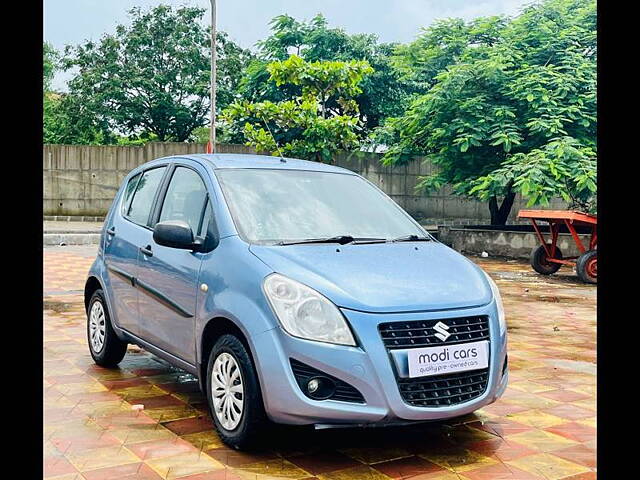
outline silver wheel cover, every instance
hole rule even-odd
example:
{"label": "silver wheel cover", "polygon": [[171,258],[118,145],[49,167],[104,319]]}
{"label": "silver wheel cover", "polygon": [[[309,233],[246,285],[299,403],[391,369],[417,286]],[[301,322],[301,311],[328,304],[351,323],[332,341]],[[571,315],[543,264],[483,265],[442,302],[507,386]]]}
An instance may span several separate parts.
{"label": "silver wheel cover", "polygon": [[233,356],[228,353],[223,352],[215,359],[211,375],[211,391],[213,403],[213,410],[219,422],[225,429],[230,431],[235,429],[241,421],[244,405],[244,391],[242,375],[238,364]]}
{"label": "silver wheel cover", "polygon": [[93,352],[97,354],[100,353],[104,346],[104,344],[106,329],[105,322],[106,320],[104,308],[102,302],[98,300],[92,304],[89,316],[89,339]]}

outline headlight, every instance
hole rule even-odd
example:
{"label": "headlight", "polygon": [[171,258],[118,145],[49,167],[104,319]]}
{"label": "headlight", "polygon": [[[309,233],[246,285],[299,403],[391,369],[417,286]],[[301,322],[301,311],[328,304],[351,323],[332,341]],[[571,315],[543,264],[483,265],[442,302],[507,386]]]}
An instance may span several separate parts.
{"label": "headlight", "polygon": [[350,329],[341,313],[335,305],[318,292],[300,283],[279,274],[274,273],[266,277],[263,283],[263,288],[266,296],[284,330],[293,336],[316,341],[337,344],[355,346],[356,344]]}
{"label": "headlight", "polygon": [[502,298],[498,288],[496,284],[493,280],[487,273],[483,271],[491,287],[492,292],[495,300],[498,312],[498,317],[500,330],[500,334],[503,335],[506,331],[507,328],[505,314]]}

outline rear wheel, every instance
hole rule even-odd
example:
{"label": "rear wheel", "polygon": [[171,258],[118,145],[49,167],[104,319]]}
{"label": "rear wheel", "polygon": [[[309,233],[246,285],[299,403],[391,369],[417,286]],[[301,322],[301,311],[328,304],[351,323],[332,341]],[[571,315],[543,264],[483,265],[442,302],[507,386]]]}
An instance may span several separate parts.
{"label": "rear wheel", "polygon": [[576,270],[579,278],[586,283],[597,284],[597,250],[589,250],[583,254],[577,259],[576,266]]}
{"label": "rear wheel", "polygon": [[87,311],[87,335],[90,353],[96,364],[105,367],[115,367],[124,358],[127,348],[127,343],[120,340],[112,327],[111,321],[102,289],[97,289],[91,297]]}
{"label": "rear wheel", "polygon": [[[537,272],[544,275],[549,275],[557,272],[561,265],[558,263],[550,262],[544,245],[540,245],[532,251],[530,262],[533,269]],[[553,258],[558,259],[562,259],[562,251],[556,246]],[[547,244],[547,248],[551,249],[551,246]]]}
{"label": "rear wheel", "polygon": [[231,334],[225,334],[219,338],[213,347],[209,360],[207,370],[207,396],[211,415],[216,429],[223,442],[235,449],[247,449],[256,445],[262,437],[268,425],[256,372],[248,352],[243,343],[235,336]]}

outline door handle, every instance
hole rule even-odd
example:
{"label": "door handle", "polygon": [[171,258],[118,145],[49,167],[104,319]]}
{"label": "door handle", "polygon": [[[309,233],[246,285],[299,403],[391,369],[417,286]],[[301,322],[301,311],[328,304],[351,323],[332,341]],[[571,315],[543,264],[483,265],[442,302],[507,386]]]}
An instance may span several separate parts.
{"label": "door handle", "polygon": [[153,253],[150,245],[145,246],[147,247],[140,247],[140,251],[145,255],[150,257],[153,256]]}
{"label": "door handle", "polygon": [[110,236],[114,236],[116,231],[114,226],[113,226],[105,232]]}

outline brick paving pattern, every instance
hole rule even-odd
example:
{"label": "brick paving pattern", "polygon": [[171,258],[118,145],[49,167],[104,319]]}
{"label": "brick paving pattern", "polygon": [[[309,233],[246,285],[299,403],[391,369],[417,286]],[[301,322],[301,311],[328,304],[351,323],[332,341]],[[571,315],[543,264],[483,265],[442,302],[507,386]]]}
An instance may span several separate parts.
{"label": "brick paving pattern", "polygon": [[[265,480],[270,479],[317,480],[464,480],[541,479],[588,480],[596,478],[596,287],[581,284],[570,270],[564,269],[552,277],[541,278],[522,262],[474,258],[497,282],[503,293],[509,328],[510,384],[501,400],[473,414],[455,420],[400,428],[346,429],[313,432],[303,428],[280,428],[263,451],[244,453],[227,449],[215,434],[195,378],[132,345],[119,369],[109,370],[94,365],[88,351],[82,293],[85,276],[95,254],[95,247],[82,247],[54,247],[45,249],[44,283],[45,299],[44,324],[45,478],[53,480],[167,479],[202,480]],[[132,405],[144,404],[144,411],[132,410]]]}

